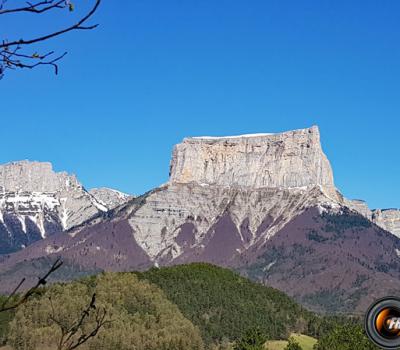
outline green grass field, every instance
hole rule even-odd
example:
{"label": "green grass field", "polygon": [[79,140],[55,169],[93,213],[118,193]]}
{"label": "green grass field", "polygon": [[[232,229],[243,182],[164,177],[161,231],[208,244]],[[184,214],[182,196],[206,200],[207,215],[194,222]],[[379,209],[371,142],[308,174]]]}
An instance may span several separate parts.
{"label": "green grass field", "polygon": [[[299,344],[302,348],[304,350],[312,350],[317,341],[316,339],[305,335],[299,334],[292,334],[292,336]],[[287,341],[269,341],[268,343],[267,341],[266,349],[271,350],[284,350],[288,343]]]}

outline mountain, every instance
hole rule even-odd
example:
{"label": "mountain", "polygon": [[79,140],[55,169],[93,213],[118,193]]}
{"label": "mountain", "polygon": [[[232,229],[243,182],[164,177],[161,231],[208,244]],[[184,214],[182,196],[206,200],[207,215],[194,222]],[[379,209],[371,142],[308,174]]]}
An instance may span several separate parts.
{"label": "mountain", "polygon": [[65,231],[105,212],[128,199],[128,196],[113,190],[94,190],[88,193],[74,175],[70,175],[64,172],[54,173],[51,163],[23,161],[0,165],[0,254],[13,252],[27,246],[33,242],[47,237],[61,231]]}
{"label": "mountain", "polygon": [[398,291],[400,287],[400,239],[376,224],[360,203],[344,198],[334,185],[332,168],[321,147],[319,128],[313,127],[276,134],[259,134],[230,137],[206,137],[188,138],[174,148],[170,169],[170,177],[167,183],[103,214],[72,228],[66,232],[49,237],[19,252],[2,258],[0,273],[3,291],[10,290],[18,277],[26,277],[26,266],[37,259],[61,257],[67,262],[72,262],[82,270],[110,270],[114,271],[143,270],[152,267],[202,261],[236,269],[242,273],[283,291],[313,310],[335,312],[361,312],[376,297]]}

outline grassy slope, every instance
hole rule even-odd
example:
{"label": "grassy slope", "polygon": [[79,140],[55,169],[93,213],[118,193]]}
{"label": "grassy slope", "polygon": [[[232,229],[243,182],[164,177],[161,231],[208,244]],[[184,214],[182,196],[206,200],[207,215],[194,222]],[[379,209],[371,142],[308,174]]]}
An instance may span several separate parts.
{"label": "grassy slope", "polygon": [[[292,334],[291,336],[297,341],[302,348],[304,350],[312,350],[317,341],[315,338],[310,337],[306,335],[298,334]],[[267,344],[267,349],[270,350],[284,350],[288,343],[287,341],[269,341]]]}

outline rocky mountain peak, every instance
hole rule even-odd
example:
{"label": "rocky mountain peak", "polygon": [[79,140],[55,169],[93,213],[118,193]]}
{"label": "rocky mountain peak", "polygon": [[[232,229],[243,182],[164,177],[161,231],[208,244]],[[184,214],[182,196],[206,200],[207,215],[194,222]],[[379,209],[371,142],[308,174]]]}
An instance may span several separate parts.
{"label": "rocky mountain peak", "polygon": [[[117,191],[108,190],[108,195],[104,191],[88,193],[76,177],[65,172],[55,172],[51,163],[24,160],[0,165],[0,254],[20,249],[35,241],[61,231],[68,230],[122,203],[127,197]],[[96,198],[101,197],[104,201]]]}
{"label": "rocky mountain peak", "polygon": [[224,137],[199,137],[185,138],[182,143],[175,146],[170,167],[170,184],[194,183],[227,187],[268,188],[287,188],[313,186],[318,185],[330,189],[334,188],[333,174],[330,164],[321,147],[319,130],[317,126],[309,128],[273,134],[258,134]]}

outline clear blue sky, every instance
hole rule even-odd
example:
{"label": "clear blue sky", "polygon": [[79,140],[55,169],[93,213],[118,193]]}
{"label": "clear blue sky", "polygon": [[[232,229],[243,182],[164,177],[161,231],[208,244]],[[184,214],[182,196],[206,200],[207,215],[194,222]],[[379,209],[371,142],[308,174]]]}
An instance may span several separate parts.
{"label": "clear blue sky", "polygon": [[[56,169],[75,173],[86,187],[107,186],[138,194],[167,181],[171,148],[186,136],[205,135],[224,135],[259,132],[274,132],[317,125],[321,128],[323,146],[333,166],[337,186],[348,197],[366,199],[372,207],[400,207],[400,137],[400,5],[400,1],[338,0],[333,1],[205,0],[139,0],[119,1],[103,0],[103,5],[95,18],[101,25],[97,31],[73,33],[47,44],[61,52],[67,48],[69,53],[62,63],[58,78],[47,68],[8,74],[0,83],[1,113],[0,163],[23,159],[51,161]],[[33,34],[61,25],[68,13],[56,18],[45,17],[40,26],[27,14],[18,19],[3,18],[0,31],[10,37],[13,32]],[[86,2],[75,0],[77,7]]]}

